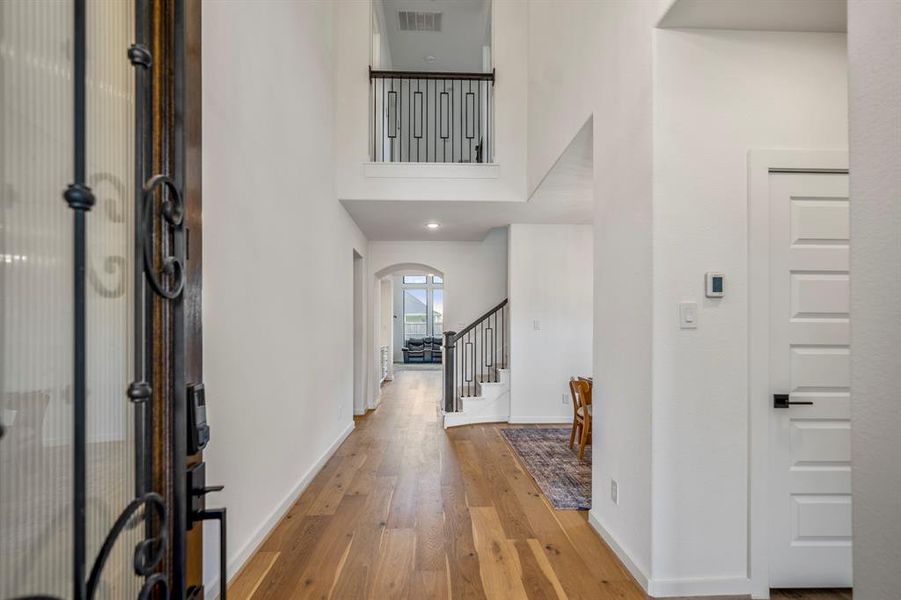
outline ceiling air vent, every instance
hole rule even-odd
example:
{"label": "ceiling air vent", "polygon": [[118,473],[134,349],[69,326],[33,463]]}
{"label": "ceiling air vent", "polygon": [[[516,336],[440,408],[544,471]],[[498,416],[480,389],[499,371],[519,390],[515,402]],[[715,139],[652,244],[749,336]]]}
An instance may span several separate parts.
{"label": "ceiling air vent", "polygon": [[398,11],[399,23],[401,31],[411,31],[440,32],[442,24],[442,12],[436,12]]}

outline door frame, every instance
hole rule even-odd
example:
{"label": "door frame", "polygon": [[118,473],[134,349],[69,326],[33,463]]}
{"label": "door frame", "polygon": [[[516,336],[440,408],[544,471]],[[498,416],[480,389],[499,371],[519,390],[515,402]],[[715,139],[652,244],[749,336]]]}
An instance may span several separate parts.
{"label": "door frame", "polygon": [[366,392],[365,346],[364,335],[365,330],[364,315],[364,294],[365,278],[364,259],[362,254],[355,247],[352,251],[352,356],[352,369],[353,373],[352,382],[352,414],[359,416],[365,414],[367,409]]}
{"label": "door frame", "polygon": [[847,150],[785,150],[753,149],[748,152],[748,281],[749,285],[748,308],[748,448],[748,575],[750,580],[752,598],[769,598],[770,588],[768,539],[769,437],[770,406],[768,401],[770,393],[770,215],[769,180],[771,173],[786,172],[829,173],[847,173],[849,168],[849,155]]}

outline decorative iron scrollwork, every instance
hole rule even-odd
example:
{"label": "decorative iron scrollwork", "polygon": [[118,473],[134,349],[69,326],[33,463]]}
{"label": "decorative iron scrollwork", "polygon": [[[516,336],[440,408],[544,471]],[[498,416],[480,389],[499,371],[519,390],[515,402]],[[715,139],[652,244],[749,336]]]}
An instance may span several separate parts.
{"label": "decorative iron scrollwork", "polygon": [[87,584],[87,600],[93,600],[104,566],[120,533],[125,529],[129,522],[142,506],[155,510],[159,535],[140,541],[135,548],[133,563],[134,570],[137,575],[148,577],[141,591],[140,598],[147,597],[151,590],[159,584],[161,577],[168,593],[168,588],[164,578],[159,574],[150,575],[156,567],[161,563],[167,543],[168,515],[163,497],[154,492],[149,492],[131,501],[122,512],[107,535],[94,563]]}
{"label": "decorative iron scrollwork", "polygon": [[157,573],[147,578],[138,595],[138,600],[146,600],[151,597],[153,590],[158,587],[162,588],[162,598],[169,598],[169,594],[168,581],[164,575]]}
{"label": "decorative iron scrollwork", "polygon": [[[162,573],[153,572],[161,564],[168,542],[168,513],[163,497],[154,492],[149,492],[131,501],[120,514],[104,541],[93,564],[86,586],[85,600],[94,600],[100,588],[102,572],[119,536],[136,516],[140,508],[144,506],[153,511],[156,519],[158,534],[140,541],[135,547],[133,562],[133,569],[136,575],[146,578],[143,583],[138,595],[139,600],[150,598],[154,589],[162,588],[161,598],[169,598],[168,580]],[[22,596],[14,600],[60,600],[53,596],[45,595]]]}
{"label": "decorative iron scrollwork", "polygon": [[[160,214],[168,225],[178,230],[183,226],[184,206],[179,189],[167,175],[159,174],[150,178],[145,184],[143,190],[143,222],[145,227],[143,243],[144,270],[148,282],[153,291],[162,297],[171,300],[178,298],[184,289],[185,275],[181,259],[172,255],[166,255],[161,259],[160,272],[157,273],[152,254],[153,248],[153,235],[148,229],[153,223],[152,212],[154,192],[159,188],[166,188],[169,192],[168,197],[162,200],[160,206]],[[163,278],[169,281],[169,286],[164,283]]]}

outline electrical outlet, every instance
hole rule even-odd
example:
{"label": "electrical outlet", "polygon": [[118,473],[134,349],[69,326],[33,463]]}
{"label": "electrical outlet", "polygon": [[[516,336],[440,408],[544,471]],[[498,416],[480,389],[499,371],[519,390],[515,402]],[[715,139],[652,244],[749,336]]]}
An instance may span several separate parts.
{"label": "electrical outlet", "polygon": [[611,499],[614,504],[618,504],[618,485],[616,480],[611,479],[610,494]]}
{"label": "electrical outlet", "polygon": [[568,396],[566,392],[562,393],[562,404],[566,405],[568,400]]}

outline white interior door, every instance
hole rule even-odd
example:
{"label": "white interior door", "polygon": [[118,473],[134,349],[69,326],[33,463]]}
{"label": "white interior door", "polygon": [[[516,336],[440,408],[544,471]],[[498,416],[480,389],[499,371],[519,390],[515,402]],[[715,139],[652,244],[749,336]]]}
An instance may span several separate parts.
{"label": "white interior door", "polygon": [[788,394],[788,406],[776,407],[775,397],[770,397],[770,579],[772,587],[850,587],[852,582],[849,357],[849,218],[848,175],[840,173],[774,173],[770,174],[771,255],[771,394]]}

